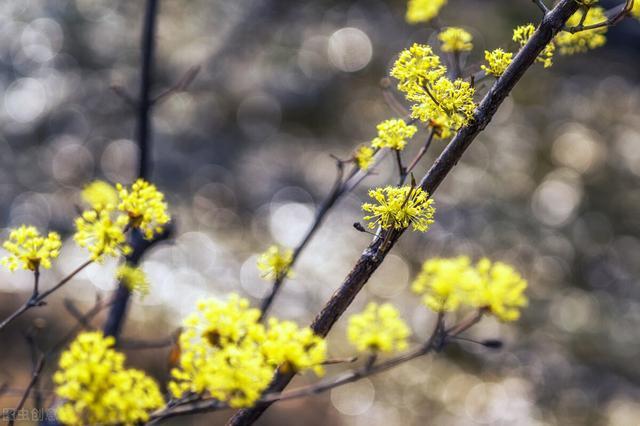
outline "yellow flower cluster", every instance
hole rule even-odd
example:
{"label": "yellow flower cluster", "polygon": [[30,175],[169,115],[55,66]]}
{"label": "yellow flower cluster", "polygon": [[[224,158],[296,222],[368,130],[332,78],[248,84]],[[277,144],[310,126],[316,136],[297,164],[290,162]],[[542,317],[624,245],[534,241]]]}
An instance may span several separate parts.
{"label": "yellow flower cluster", "polygon": [[134,425],[149,420],[149,412],[164,405],[164,401],[156,382],[141,371],[124,367],[124,356],[113,349],[114,341],[113,337],[104,337],[101,332],[86,332],[79,335],[66,351],[61,355],[58,371],[53,375],[53,380],[56,385],[56,394],[64,401],[57,411],[58,418],[62,423],[72,425],[105,424],[119,424]]}
{"label": "yellow flower cluster", "polygon": [[441,9],[447,2],[447,0],[409,0],[407,9],[406,18],[406,22],[413,24],[430,21],[438,15]]}
{"label": "yellow flower cluster", "polygon": [[417,127],[406,124],[404,120],[400,119],[389,119],[377,125],[378,136],[372,140],[372,146],[375,148],[387,148],[402,151],[406,145],[408,139],[412,138],[417,131]]}
{"label": "yellow flower cluster", "polygon": [[[606,42],[606,38],[607,26],[579,31],[575,33],[564,31],[558,34],[555,39],[555,42],[558,47],[561,54],[568,55],[579,53],[583,53],[591,49],[603,46]],[[578,26],[582,22],[584,26],[588,26],[605,22],[607,18],[602,7],[589,7],[586,11],[580,10],[572,15],[565,25],[570,28]],[[586,17],[582,16],[586,12]]]}
{"label": "yellow flower cluster", "polygon": [[520,308],[527,305],[527,299],[524,293],[528,283],[510,266],[501,262],[492,262],[484,257],[473,266],[468,257],[462,256],[457,258],[448,259],[438,258],[429,260],[424,263],[422,270],[412,285],[412,290],[416,293],[422,295],[424,304],[431,309],[438,312],[453,311],[464,305],[476,308],[485,309],[503,321],[513,321],[518,319],[520,315]]}
{"label": "yellow flower cluster", "polygon": [[85,211],[75,220],[76,230],[74,239],[79,246],[87,248],[93,260],[100,261],[106,256],[128,255],[131,251],[131,247],[127,244],[125,233],[128,228],[139,228],[146,238],[151,239],[156,232],[160,232],[165,224],[170,220],[163,194],[158,191],[155,186],[139,178],[132,186],[130,190],[118,183],[116,188],[103,181],[96,181],[85,187],[82,193],[83,199],[91,208]]}
{"label": "yellow flower cluster", "polygon": [[412,117],[428,123],[436,130],[436,135],[440,138],[448,138],[454,132],[466,124],[472,119],[475,106],[473,99],[475,91],[469,82],[459,79],[452,81],[446,77],[446,68],[430,46],[426,45],[415,44],[408,49],[403,51],[395,63],[390,75],[398,80],[398,89],[405,93],[407,99],[412,102]]}
{"label": "yellow flower cluster", "polygon": [[347,336],[350,342],[361,352],[377,351],[384,352],[391,352],[403,350],[407,348],[407,339],[410,334],[409,328],[402,319],[397,309],[390,304],[386,303],[379,306],[373,302],[368,304],[363,312],[351,316],[348,323]]}
{"label": "yellow flower cluster", "polygon": [[313,334],[309,328],[300,329],[294,323],[271,320],[266,328],[258,322],[260,311],[249,307],[249,302],[233,294],[226,303],[213,299],[203,300],[198,303],[196,312],[185,319],[179,341],[181,353],[177,368],[172,369],[172,380],[169,384],[170,393],[177,399],[186,393],[205,394],[236,407],[251,406],[261,395],[268,385],[277,366],[298,372],[313,368],[318,373],[322,372],[320,365],[326,360],[326,349],[324,341]]}
{"label": "yellow flower cluster", "polygon": [[126,213],[130,220],[129,225],[133,228],[139,228],[147,239],[152,239],[155,234],[161,232],[165,224],[169,222],[170,218],[167,212],[167,206],[164,200],[164,196],[154,185],[147,182],[142,179],[138,179],[132,186],[130,190],[119,184],[115,185],[119,194],[120,202],[118,206],[119,210]]}
{"label": "yellow flower cluster", "polygon": [[412,289],[415,293],[423,295],[422,301],[428,307],[433,310],[438,312],[445,311],[453,311],[459,308],[467,293],[467,288],[477,277],[472,268],[470,259],[464,255],[460,257],[451,259],[443,258],[432,259],[425,262],[420,273],[412,284]]}
{"label": "yellow flower cluster", "polygon": [[150,286],[148,278],[144,271],[139,267],[135,267],[125,263],[125,264],[120,265],[116,271],[116,278],[132,292],[136,292],[143,296],[149,294]]}
{"label": "yellow flower cluster", "polygon": [[279,321],[274,318],[270,318],[266,338],[261,348],[268,362],[273,365],[280,365],[281,371],[303,371],[311,368],[318,375],[323,375],[324,371],[321,364],[326,360],[326,341],[313,333],[309,327],[301,329],[294,322],[288,321]]}
{"label": "yellow flower cluster", "polygon": [[[517,43],[522,47],[526,44],[533,35],[535,31],[535,26],[531,24],[515,27],[513,34],[513,41]],[[555,50],[555,46],[553,43],[549,43],[543,50],[536,59],[536,61],[542,63],[545,69],[553,65],[553,61],[552,61]]]}
{"label": "yellow flower cluster", "polygon": [[374,149],[366,145],[360,145],[355,151],[353,157],[356,162],[358,166],[361,170],[366,171],[370,168],[374,161],[373,157],[375,153]]}
{"label": "yellow flower cluster", "polygon": [[386,186],[388,187],[369,190],[369,196],[375,200],[378,204],[363,203],[362,210],[371,214],[364,217],[364,221],[370,221],[368,228],[373,229],[378,225],[383,229],[406,229],[410,224],[415,231],[426,232],[434,221],[435,210],[432,199],[421,188],[408,186],[396,187]]}
{"label": "yellow flower cluster", "polygon": [[49,232],[47,236],[41,236],[35,227],[22,225],[18,228],[10,230],[9,238],[3,243],[3,248],[10,254],[1,259],[0,263],[6,266],[10,271],[14,271],[19,268],[26,270],[37,271],[40,267],[49,269],[51,266],[51,260],[58,257],[61,244],[60,236],[55,232]]}
{"label": "yellow flower cluster", "polygon": [[482,65],[481,68],[483,70],[488,74],[494,75],[496,77],[500,77],[511,63],[513,54],[509,52],[506,52],[502,49],[499,48],[492,51],[485,51],[485,59],[488,65]]}
{"label": "yellow flower cluster", "polygon": [[87,248],[89,251],[93,260],[98,261],[102,260],[104,256],[111,256],[126,255],[131,252],[131,248],[126,242],[125,229],[129,221],[127,217],[123,215],[117,215],[114,219],[111,210],[105,209],[99,211],[93,210],[83,211],[82,215],[75,220],[76,232],[74,235],[74,239],[79,246]]}
{"label": "yellow flower cluster", "polygon": [[289,277],[293,274],[290,268],[293,258],[293,253],[291,249],[281,249],[280,247],[273,245],[258,257],[257,262],[257,268],[262,272],[262,277],[268,280],[275,280],[285,277]]}
{"label": "yellow flower cluster", "polygon": [[473,38],[472,35],[463,29],[458,27],[448,27],[439,33],[438,38],[442,44],[441,47],[442,51],[450,53],[465,52],[472,50],[473,46],[472,42]]}

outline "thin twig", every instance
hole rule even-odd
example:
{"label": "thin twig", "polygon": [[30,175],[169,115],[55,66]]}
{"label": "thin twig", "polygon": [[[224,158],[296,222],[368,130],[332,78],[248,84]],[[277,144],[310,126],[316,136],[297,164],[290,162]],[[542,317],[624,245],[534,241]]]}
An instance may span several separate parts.
{"label": "thin twig", "polygon": [[543,0],[532,0],[540,9],[543,13],[543,15],[545,15],[550,12],[549,11],[548,7],[546,5]]}
{"label": "thin twig", "polygon": [[[335,180],[331,190],[318,208],[315,215],[313,222],[300,243],[293,250],[291,262],[288,268],[292,268],[303,251],[319,228],[326,216],[340,198],[353,188],[347,186],[348,181],[357,174],[358,168],[354,166],[344,180],[344,165],[342,161],[338,160],[336,162],[337,172]],[[277,295],[278,295],[286,278],[286,274],[281,274],[274,280],[269,295],[263,299],[260,310],[261,310],[260,320],[264,320]]]}
{"label": "thin twig", "polygon": [[[569,18],[580,6],[574,0],[561,0],[543,19],[540,25],[526,44],[517,54],[505,72],[492,86],[476,110],[470,123],[459,131],[435,162],[420,183],[423,190],[432,195],[444,179],[457,163],[468,147],[490,122],[498,108],[537,57],[564,25]],[[321,336],[325,336],[348,307],[359,292],[382,262],[387,254],[402,234],[402,230],[390,230],[385,233],[391,233],[389,244],[383,245],[380,238],[375,239],[365,250],[354,267],[314,320],[311,326],[315,333]],[[227,424],[235,426],[253,424],[270,405],[268,403],[262,406],[241,410],[232,417]],[[273,379],[270,391],[283,391],[294,375],[279,373]]]}
{"label": "thin twig", "polygon": [[142,35],[142,48],[141,71],[139,95],[137,102],[138,111],[137,112],[136,131],[139,150],[138,176],[147,179],[150,173],[151,141],[151,115],[153,104],[151,97],[151,89],[153,81],[153,64],[155,48],[155,38],[156,24],[159,4],[159,0],[147,0],[145,10],[145,14]]}
{"label": "thin twig", "polygon": [[197,65],[189,68],[179,80],[172,86],[162,92],[155,97],[152,101],[153,104],[157,105],[167,100],[173,95],[177,93],[183,92],[187,90],[189,86],[193,81],[201,70],[201,66]]}
{"label": "thin twig", "polygon": [[[610,9],[604,14],[612,16],[604,21],[588,25],[584,25],[589,9],[590,8],[583,8],[583,13],[580,22],[576,25],[572,27],[564,27],[563,30],[573,34],[578,32],[597,29],[600,28],[610,27],[618,24],[623,19],[629,15],[633,7],[634,0],[626,0],[624,4]],[[617,9],[621,9],[618,12]]]}
{"label": "thin twig", "polygon": [[77,324],[47,351],[47,356],[51,356],[60,350],[81,330],[89,328],[91,320],[105,308],[111,306],[113,300],[106,302],[103,301],[99,295],[97,295],[95,304],[92,308],[79,318],[77,320]]}
{"label": "thin twig", "polygon": [[406,178],[407,174],[407,170],[403,164],[402,158],[400,150],[394,149],[395,153],[396,162],[398,169],[399,180],[399,184],[397,185],[401,186],[404,182]]}
{"label": "thin twig", "polygon": [[428,137],[424,144],[419,151],[412,161],[410,165],[407,167],[405,176],[412,172],[422,158],[427,152],[434,138],[435,134],[435,129],[431,129]]}
{"label": "thin twig", "polygon": [[31,380],[24,392],[17,406],[13,411],[13,415],[11,415],[8,424],[9,426],[13,426],[15,423],[17,413],[21,410],[25,403],[32,389],[38,381],[45,364],[45,356],[41,356],[32,374]]}
{"label": "thin twig", "polygon": [[32,308],[45,304],[44,299],[59,289],[68,282],[81,271],[93,262],[92,260],[88,260],[73,271],[50,289],[42,293],[38,293],[39,272],[35,274],[34,290],[31,297],[18,309],[1,323],[0,324],[0,330],[1,330],[17,318]]}

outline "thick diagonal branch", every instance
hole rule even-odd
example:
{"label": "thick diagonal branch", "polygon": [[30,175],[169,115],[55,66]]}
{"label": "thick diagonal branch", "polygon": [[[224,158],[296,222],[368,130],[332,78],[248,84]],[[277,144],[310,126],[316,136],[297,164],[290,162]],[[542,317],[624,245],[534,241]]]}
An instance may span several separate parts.
{"label": "thick diagonal branch", "polygon": [[[538,56],[565,24],[569,17],[578,9],[579,5],[575,0],[561,0],[543,19],[539,27],[527,43],[516,56],[505,72],[486,95],[475,112],[472,122],[460,130],[431,167],[420,183],[421,187],[432,195],[446,176],[458,162],[464,152],[482,130],[488,125],[498,108],[529,67],[533,64]],[[389,230],[390,235],[377,237],[366,249],[344,281],[314,320],[312,326],[314,332],[321,336],[326,336],[332,327],[345,311],[359,292],[382,262],[395,243],[400,238],[402,231]],[[229,420],[228,425],[249,425],[256,421],[269,406],[265,404],[260,406],[240,411]],[[280,373],[274,379],[268,392],[282,391],[294,376]]]}

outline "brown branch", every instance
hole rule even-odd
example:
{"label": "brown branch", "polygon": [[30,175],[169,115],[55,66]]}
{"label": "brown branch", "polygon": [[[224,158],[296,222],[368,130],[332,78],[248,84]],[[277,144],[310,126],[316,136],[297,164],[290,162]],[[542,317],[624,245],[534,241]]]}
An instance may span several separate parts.
{"label": "brown branch", "polygon": [[78,267],[49,290],[39,294],[38,290],[39,272],[35,273],[34,289],[31,297],[17,310],[7,318],[0,323],[0,331],[2,329],[27,311],[35,307],[45,305],[44,299],[62,287],[81,271],[94,261],[89,260]]}
{"label": "brown branch", "polygon": [[[420,183],[421,188],[430,194],[434,192],[457,163],[465,151],[480,132],[486,128],[497,110],[516,84],[542,51],[562,28],[571,15],[578,9],[579,5],[575,0],[561,0],[543,19],[538,28],[523,48],[519,51],[506,71],[494,84],[485,96],[477,109],[471,122],[460,130],[432,166]],[[382,262],[395,243],[402,236],[402,231],[389,230],[385,232],[389,238],[377,238],[367,247],[354,267],[312,323],[312,328],[317,335],[325,336],[340,317]],[[228,425],[249,425],[256,421],[270,404],[265,404],[261,406],[241,410],[229,420]],[[271,392],[283,391],[294,375],[280,373],[275,376],[269,390]],[[388,240],[388,244],[382,244],[382,240]]]}
{"label": "brown branch", "polygon": [[31,380],[24,392],[18,404],[10,416],[8,424],[9,426],[13,426],[15,423],[17,413],[21,410],[25,403],[32,389],[37,383],[45,364],[45,356],[41,356],[36,366],[33,371]]}

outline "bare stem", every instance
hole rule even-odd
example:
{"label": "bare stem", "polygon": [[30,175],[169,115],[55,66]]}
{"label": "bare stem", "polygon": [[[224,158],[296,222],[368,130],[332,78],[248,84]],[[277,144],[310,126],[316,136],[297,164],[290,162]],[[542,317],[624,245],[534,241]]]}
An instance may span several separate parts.
{"label": "bare stem", "polygon": [[405,176],[405,180],[407,175],[413,171],[422,158],[427,152],[435,135],[435,129],[432,129],[426,141],[412,161],[410,165],[406,169]]}
{"label": "bare stem", "polygon": [[16,416],[21,409],[24,405],[32,389],[37,383],[45,364],[45,357],[41,356],[36,366],[33,371],[31,380],[24,392],[18,404],[10,416],[8,424],[9,426],[13,426],[15,424]]}
{"label": "bare stem", "polygon": [[401,186],[404,182],[406,178],[407,174],[407,170],[403,164],[401,152],[399,150],[395,149],[394,149],[396,161],[398,169],[399,179],[399,186]]}

